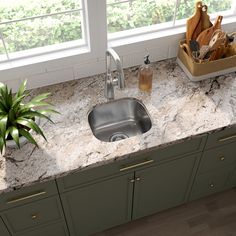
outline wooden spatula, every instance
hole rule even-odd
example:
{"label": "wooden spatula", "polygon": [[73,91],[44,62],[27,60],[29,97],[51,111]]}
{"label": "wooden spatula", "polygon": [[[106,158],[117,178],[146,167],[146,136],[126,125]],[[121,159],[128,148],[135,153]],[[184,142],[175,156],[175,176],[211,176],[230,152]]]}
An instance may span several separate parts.
{"label": "wooden spatula", "polygon": [[200,48],[204,45],[208,45],[211,39],[213,34],[217,29],[221,29],[221,24],[223,17],[224,16],[218,16],[215,21],[214,25],[207,29],[201,32],[197,38],[197,42],[199,43]]}
{"label": "wooden spatula", "polygon": [[187,20],[186,27],[186,43],[189,45],[190,40],[194,39],[192,37],[194,32],[198,26],[201,16],[202,6],[202,1],[197,1],[196,4],[195,12],[193,16]]}

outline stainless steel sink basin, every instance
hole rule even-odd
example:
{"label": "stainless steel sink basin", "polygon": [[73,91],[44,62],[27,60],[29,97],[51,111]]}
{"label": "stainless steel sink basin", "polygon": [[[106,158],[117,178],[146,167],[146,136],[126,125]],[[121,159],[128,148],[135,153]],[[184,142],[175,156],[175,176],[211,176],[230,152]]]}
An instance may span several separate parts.
{"label": "stainless steel sink basin", "polygon": [[121,98],[123,99],[114,100],[107,103],[96,105],[89,113],[88,118],[89,124],[94,135],[97,139],[107,142],[112,142],[120,140],[141,134],[145,133],[151,128],[152,124],[148,113],[143,103],[135,98]]}

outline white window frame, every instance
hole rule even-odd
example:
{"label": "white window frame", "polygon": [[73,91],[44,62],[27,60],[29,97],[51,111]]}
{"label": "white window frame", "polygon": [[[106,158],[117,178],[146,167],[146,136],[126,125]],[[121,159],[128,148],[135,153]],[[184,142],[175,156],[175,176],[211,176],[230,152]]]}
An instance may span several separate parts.
{"label": "white window frame", "polygon": [[[128,67],[138,65],[143,62],[143,57],[148,51],[152,61],[156,61],[174,57],[176,57],[178,41],[184,37],[186,28],[181,24],[176,27],[171,27],[167,29],[158,30],[154,26],[141,28],[134,30],[139,33],[128,35],[126,31],[125,37],[107,38],[106,0],[85,0],[84,8],[87,9],[87,14],[84,15],[84,18],[87,23],[87,27],[85,30],[88,43],[82,47],[73,47],[68,49],[56,51],[50,53],[29,57],[22,59],[17,59],[2,63],[0,63],[0,81],[6,83],[15,90],[23,79],[28,78],[28,88],[34,88],[93,75],[105,72],[105,52],[108,47],[112,47],[117,51],[121,58],[124,67]],[[223,22],[224,27],[228,32],[232,31],[236,31],[236,2],[232,16],[224,17]]]}

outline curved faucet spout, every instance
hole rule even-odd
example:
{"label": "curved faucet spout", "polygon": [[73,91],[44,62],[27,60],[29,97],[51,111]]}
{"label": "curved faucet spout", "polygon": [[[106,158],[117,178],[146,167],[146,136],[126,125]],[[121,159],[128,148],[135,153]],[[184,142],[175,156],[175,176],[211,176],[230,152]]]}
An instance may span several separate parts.
{"label": "curved faucet spout", "polygon": [[[105,97],[109,100],[113,100],[114,98],[114,86],[117,85],[121,89],[125,88],[125,80],[120,58],[118,54],[116,53],[114,49],[110,48],[106,50],[106,70],[105,89]],[[118,78],[116,79],[113,78],[111,74],[111,58],[114,60],[116,67],[118,75]]]}

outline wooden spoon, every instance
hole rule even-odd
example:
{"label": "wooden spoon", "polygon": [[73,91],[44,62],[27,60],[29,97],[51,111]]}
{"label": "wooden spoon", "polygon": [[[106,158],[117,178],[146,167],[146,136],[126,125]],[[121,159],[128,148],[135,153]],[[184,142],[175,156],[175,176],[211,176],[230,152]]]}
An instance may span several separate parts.
{"label": "wooden spoon", "polygon": [[214,25],[207,29],[201,32],[199,36],[198,35],[197,40],[199,44],[200,48],[204,45],[208,45],[211,39],[213,34],[217,29],[221,29],[221,24],[223,17],[224,16],[218,16],[215,21]]}
{"label": "wooden spoon", "polygon": [[202,1],[197,1],[196,3],[195,12],[193,16],[187,20],[186,27],[186,43],[189,45],[190,40],[194,39],[192,37],[194,32],[198,26],[201,16],[202,6]]}

